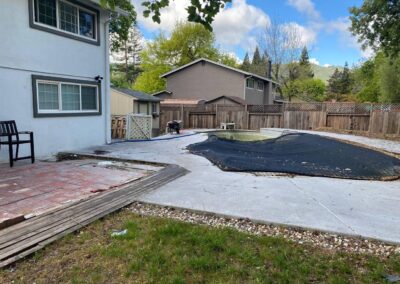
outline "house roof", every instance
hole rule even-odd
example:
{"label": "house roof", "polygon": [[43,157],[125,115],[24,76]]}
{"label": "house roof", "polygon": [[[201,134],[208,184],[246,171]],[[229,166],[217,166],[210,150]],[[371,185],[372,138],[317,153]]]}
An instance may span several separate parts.
{"label": "house roof", "polygon": [[278,83],[269,78],[265,77],[252,73],[235,68],[219,63],[216,62],[205,58],[201,58],[175,69],[160,76],[162,78],[168,77],[170,75],[198,63],[203,61],[229,70],[243,74],[250,77],[254,77],[265,81],[269,81],[277,84]]}
{"label": "house roof", "polygon": [[138,91],[124,88],[120,88],[112,87],[111,89],[116,91],[130,96],[140,101],[155,102],[160,102],[161,100],[160,98],[147,94],[143,92]]}
{"label": "house roof", "polygon": [[172,93],[172,92],[165,90],[161,90],[163,91],[159,91],[157,92],[152,94],[152,96],[156,96],[157,98],[157,96],[165,93],[166,94],[171,95]]}
{"label": "house roof", "polygon": [[246,105],[246,102],[242,98],[234,96],[227,96],[223,95],[223,96],[218,97],[214,99],[210,100],[207,101],[206,104],[212,103],[218,100],[222,99],[226,99],[231,101],[240,105]]}
{"label": "house roof", "polygon": [[166,99],[161,102],[162,105],[194,105],[201,104],[205,102],[205,100],[193,99]]}

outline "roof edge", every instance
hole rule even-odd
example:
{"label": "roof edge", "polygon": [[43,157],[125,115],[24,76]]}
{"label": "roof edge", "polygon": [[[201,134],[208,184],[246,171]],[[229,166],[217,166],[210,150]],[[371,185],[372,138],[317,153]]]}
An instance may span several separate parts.
{"label": "roof edge", "polygon": [[241,70],[237,68],[232,67],[210,60],[206,58],[200,58],[198,59],[193,61],[189,63],[179,67],[161,75],[160,74],[160,78],[164,78],[172,74],[191,66],[200,62],[203,61],[222,67],[248,76],[257,78],[265,81],[269,81],[276,84],[280,84],[275,81],[269,78],[261,76],[256,74]]}

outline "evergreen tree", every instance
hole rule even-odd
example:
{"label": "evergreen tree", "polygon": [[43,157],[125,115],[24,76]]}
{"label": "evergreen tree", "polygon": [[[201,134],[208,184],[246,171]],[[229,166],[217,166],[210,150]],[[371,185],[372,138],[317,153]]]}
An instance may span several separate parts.
{"label": "evergreen tree", "polygon": [[261,61],[260,68],[259,72],[261,73],[260,75],[267,77],[268,73],[269,63],[269,58],[267,53],[265,52],[264,51]]}
{"label": "evergreen tree", "polygon": [[340,82],[341,86],[340,85],[341,93],[344,94],[349,94],[351,90],[352,85],[352,81],[350,72],[347,61],[345,64],[343,71],[341,73],[341,78]]}
{"label": "evergreen tree", "polygon": [[261,63],[261,57],[258,46],[257,46],[254,53],[252,61],[252,65],[255,66],[259,66]]}
{"label": "evergreen tree", "polygon": [[[110,40],[111,44],[111,61],[116,64],[114,70],[117,73],[124,73],[125,81],[131,84],[135,79],[140,71],[137,67],[139,66],[141,60],[140,53],[143,48],[143,37],[140,31],[136,26],[132,26],[128,31],[128,36],[127,40],[122,41],[117,38],[115,34],[111,34]],[[118,40],[119,48],[117,49],[113,49],[112,46],[114,46]]]}
{"label": "evergreen tree", "polygon": [[328,81],[328,91],[329,95],[334,97],[337,100],[339,100],[339,96],[340,98],[342,87],[341,89],[342,71],[341,73],[337,67],[334,72],[331,76]]}
{"label": "evergreen tree", "polygon": [[250,71],[251,65],[248,53],[246,52],[242,65],[241,64],[241,69],[245,71]]}
{"label": "evergreen tree", "polygon": [[301,56],[299,62],[299,72],[300,72],[299,76],[305,78],[312,78],[314,77],[314,73],[313,73],[311,64],[309,60],[309,56],[308,52],[307,47],[305,47],[302,49]]}

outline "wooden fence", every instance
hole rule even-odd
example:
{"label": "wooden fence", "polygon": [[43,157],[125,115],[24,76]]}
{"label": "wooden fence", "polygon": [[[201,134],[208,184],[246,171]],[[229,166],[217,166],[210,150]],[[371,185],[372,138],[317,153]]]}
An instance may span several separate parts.
{"label": "wooden fence", "polygon": [[344,103],[288,103],[288,104],[232,106],[220,105],[162,105],[160,119],[161,132],[165,131],[165,127],[168,121],[175,120],[183,120],[183,128],[219,128],[221,123],[228,122],[232,122],[236,124],[236,128],[241,129],[246,129],[257,130],[261,128],[284,128],[310,130],[321,128],[330,128],[339,130],[360,131],[380,135],[389,135],[400,136],[400,104],[366,104]]}

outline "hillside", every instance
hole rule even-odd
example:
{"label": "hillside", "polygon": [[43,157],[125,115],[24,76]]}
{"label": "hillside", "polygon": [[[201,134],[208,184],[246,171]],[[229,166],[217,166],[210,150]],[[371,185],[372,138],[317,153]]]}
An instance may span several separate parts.
{"label": "hillside", "polygon": [[334,72],[336,68],[337,68],[342,71],[343,67],[337,66],[331,66],[327,67],[318,65],[312,64],[312,68],[314,73],[314,78],[320,79],[326,83],[330,77]]}

